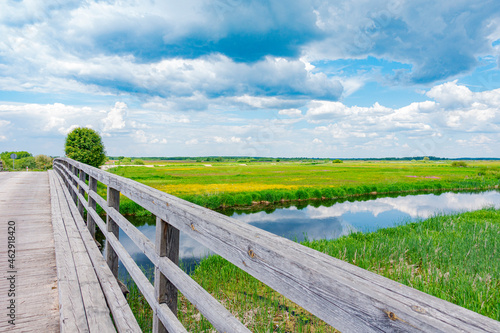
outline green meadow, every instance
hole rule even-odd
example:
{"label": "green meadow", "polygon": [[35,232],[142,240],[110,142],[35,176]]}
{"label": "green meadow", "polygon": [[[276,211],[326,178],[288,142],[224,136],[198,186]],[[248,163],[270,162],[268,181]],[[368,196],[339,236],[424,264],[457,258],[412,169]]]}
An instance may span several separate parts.
{"label": "green meadow", "polygon": [[[246,207],[254,205],[303,200],[318,200],[335,199],[366,194],[380,194],[469,189],[484,189],[498,187],[500,180],[500,161],[474,161],[470,162],[432,161],[347,161],[343,163],[332,163],[332,161],[300,162],[260,162],[242,163],[206,162],[178,163],[172,162],[146,162],[146,166],[118,166],[107,171],[131,179],[205,207],[213,209],[228,207]],[[124,197],[121,208],[123,214],[148,214],[140,207]]]}
{"label": "green meadow", "polygon": [[[440,215],[421,221],[384,229],[371,233],[354,233],[335,240],[306,241],[302,244],[355,265],[471,310],[496,320],[500,320],[500,210],[484,209],[479,211],[446,216]],[[335,332],[334,329],[219,256],[210,256],[203,260],[191,275],[204,288],[223,304],[253,332]],[[213,327],[181,294],[178,304],[178,316],[190,332],[213,332]],[[136,288],[132,285],[129,301],[144,331],[150,331],[152,314],[151,310]]]}

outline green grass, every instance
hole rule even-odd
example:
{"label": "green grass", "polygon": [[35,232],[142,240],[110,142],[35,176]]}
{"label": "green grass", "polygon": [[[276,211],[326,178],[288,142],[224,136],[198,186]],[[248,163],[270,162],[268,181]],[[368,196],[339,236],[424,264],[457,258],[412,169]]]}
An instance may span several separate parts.
{"label": "green grass", "polygon": [[304,245],[351,263],[427,293],[461,306],[496,320],[500,320],[500,210],[486,209],[479,211],[447,216],[437,216],[423,221],[392,228],[382,229],[376,232],[365,234],[357,233],[332,241],[323,240],[304,242]]}
{"label": "green grass", "polygon": [[[354,196],[376,192],[380,194],[461,189],[485,189],[498,186],[500,182],[500,162],[494,161],[469,162],[468,167],[452,166],[452,162],[395,162],[355,161],[338,164],[334,163],[253,163],[246,165],[234,163],[211,163],[209,167],[199,163],[182,164],[172,163],[157,166],[153,168],[141,167],[120,167],[109,169],[112,173],[135,180],[144,184],[177,196],[199,205],[214,209],[222,207],[243,206],[302,200],[321,200]],[[123,214],[148,214],[129,200],[123,198],[121,208]]]}
{"label": "green grass", "polygon": [[[306,241],[302,244],[358,266],[494,319],[500,321],[500,210],[484,209],[479,211],[453,215],[436,216],[423,221],[380,230],[368,234],[356,233],[334,240]],[[253,332],[329,332],[333,329],[219,256],[210,256],[202,261],[192,274],[193,278],[224,305]],[[212,327],[182,295],[179,299],[179,318],[191,332],[208,332]],[[134,311],[147,332],[151,319],[151,312],[138,293],[134,294],[133,287],[128,301],[135,305]]]}

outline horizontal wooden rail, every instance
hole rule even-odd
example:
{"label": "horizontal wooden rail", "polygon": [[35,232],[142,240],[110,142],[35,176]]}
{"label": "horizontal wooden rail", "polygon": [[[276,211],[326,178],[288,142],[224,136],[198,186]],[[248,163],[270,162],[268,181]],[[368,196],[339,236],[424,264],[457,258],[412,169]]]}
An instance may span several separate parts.
{"label": "horizontal wooden rail", "polygon": [[[96,202],[105,210],[111,220],[119,226],[148,257],[162,274],[188,297],[214,325],[219,331],[234,332],[246,331],[244,327],[236,325],[221,326],[223,321],[232,321],[234,317],[226,317],[227,311],[221,316],[217,316],[222,306],[178,268],[170,259],[158,255],[155,245],[150,241],[122,216],[84,182],[81,173],[88,175],[90,180],[96,180],[121,193],[157,216],[160,221],[164,221],[212,250],[342,332],[390,332],[395,331],[418,332],[500,332],[500,322],[496,321],[342,261],[244,223],[136,182],[66,158],[54,160],[54,167],[64,178],[74,198],[80,202],[103,232],[127,269],[136,270],[137,266],[129,258],[113,233],[107,232],[103,221],[79,191],[83,189],[89,196],[89,201]],[[133,279],[148,293],[148,301],[166,328],[168,323],[162,304],[150,296],[151,288],[144,285],[142,275],[134,273]]]}
{"label": "horizontal wooden rail", "polygon": [[[57,218],[65,209],[69,209],[73,220],[76,224],[82,240],[91,261],[95,272],[99,280],[100,285],[106,299],[107,304],[113,316],[113,322],[118,332],[140,332],[140,328],[126,300],[116,279],[109,269],[102,255],[96,245],[93,237],[85,226],[83,219],[76,210],[76,206],[61,202],[59,203],[60,211],[55,210],[56,193],[60,191],[64,192],[59,198],[64,197],[67,199],[71,198],[68,189],[60,184],[61,179],[50,172],[51,191],[53,203],[53,218],[57,220]],[[74,303],[74,300],[70,300],[69,304]],[[63,305],[62,310],[66,310]],[[63,325],[68,324],[63,322]]]}
{"label": "horizontal wooden rail", "polygon": [[[89,191],[89,187],[80,179],[79,179],[63,164],[56,167],[66,179],[73,179],[83,189],[88,192],[89,197],[102,207],[106,212],[144,253],[152,262],[186,297],[220,332],[250,332],[247,328],[240,322],[225,308],[181,269],[166,257],[160,257],[155,251],[155,245],[113,207],[108,207],[107,202],[94,191]],[[106,224],[93,208],[89,206],[83,195],[79,192],[77,187],[70,180],[69,187],[94,221],[99,227],[108,241],[143,294],[148,302],[158,315],[166,328],[172,332],[183,332],[182,326],[164,304],[160,304],[154,297],[154,292],[152,285],[120,243],[114,234],[107,231]]]}

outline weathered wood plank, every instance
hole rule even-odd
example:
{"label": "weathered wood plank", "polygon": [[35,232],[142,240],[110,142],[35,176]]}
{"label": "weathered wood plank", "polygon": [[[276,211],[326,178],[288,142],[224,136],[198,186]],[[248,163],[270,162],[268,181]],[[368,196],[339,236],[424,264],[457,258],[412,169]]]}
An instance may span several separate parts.
{"label": "weathered wood plank", "polygon": [[[88,230],[93,238],[95,239],[95,231],[96,233],[95,227],[95,223],[90,214],[87,214],[87,226]],[[87,193],[90,191],[97,192],[97,181],[94,177],[89,177],[89,188],[87,192]],[[89,196],[88,199],[88,204],[90,209],[96,210],[96,201],[94,200]]]}
{"label": "weathered wood plank", "polygon": [[31,332],[36,331],[59,332],[59,318],[57,277],[50,201],[49,180],[46,172],[10,172],[0,174],[0,234],[4,235],[0,241],[0,256],[2,263],[3,273],[0,282],[0,304],[3,309],[7,309],[8,293],[11,284],[7,278],[7,249],[8,221],[15,221],[16,255],[14,264],[16,293],[15,297],[16,307],[16,314],[15,325],[8,324],[7,310],[3,311],[0,323],[0,332]]}
{"label": "weathered wood plank", "polygon": [[[162,226],[159,235],[165,241],[156,240],[156,245],[155,247],[160,249],[160,253],[165,253],[164,256],[166,257],[176,265],[178,266],[179,262],[179,249],[180,233],[178,229],[171,225],[167,222],[157,218],[157,226],[159,221],[161,221],[160,225]],[[167,278],[166,291],[166,302],[172,312],[177,313],[177,301],[178,293],[176,288]],[[158,255],[158,249],[157,252]]]}
{"label": "weathered wood plank", "polygon": [[[79,184],[83,183],[84,184],[86,180],[86,176],[85,172],[80,170],[79,173],[79,180],[80,180]],[[80,216],[84,217],[84,209],[83,205],[81,201],[78,201],[78,210],[80,214]],[[84,187],[83,189],[82,185],[79,185],[79,193],[84,196],[85,192]]]}
{"label": "weathered wood plank", "polygon": [[[118,240],[118,239],[113,232],[108,230],[105,223],[94,210],[90,210],[87,204],[86,208],[105,236],[109,247],[113,249],[113,250],[122,261],[125,267],[134,280],[144,296],[153,309],[154,313],[158,316],[169,332],[186,332],[185,329],[168,307],[161,305],[154,301],[154,289],[149,281]],[[116,211],[116,209],[111,207],[107,207],[107,205],[102,205],[107,209]],[[79,200],[85,204],[85,201],[81,195],[79,195]],[[95,196],[96,201],[101,202],[102,198]],[[77,187],[69,185],[74,189]],[[117,213],[117,214],[122,218],[124,217]]]}
{"label": "weathered wood plank", "polygon": [[[116,277],[118,277],[118,259],[117,255],[114,250],[109,244],[108,240],[106,238],[106,260],[111,270]],[[107,193],[107,206],[119,210],[120,192],[108,186]],[[113,233],[118,239],[119,235],[119,228],[118,226],[108,214],[106,223],[107,227],[107,231]]]}
{"label": "weathered wood plank", "polygon": [[[105,260],[96,245],[93,237],[85,226],[83,219],[76,215],[74,206],[70,206],[73,216],[75,216],[75,221],[96,273],[99,278],[99,281],[106,298],[108,305],[113,315],[113,319],[116,325],[118,332],[141,332],[140,328],[127,302],[115,277],[109,268]],[[63,188],[66,197],[70,196],[69,190]]]}
{"label": "weathered wood plank", "polygon": [[[118,223],[120,227],[130,238],[160,270],[187,298],[190,302],[194,304],[197,308],[214,326],[219,332],[249,332],[247,328],[241,323],[226,309],[206,291],[193,280],[181,269],[167,257],[160,257],[156,254],[154,244],[143,234],[114,209],[108,209],[107,213]],[[105,224],[95,211],[89,210],[100,229],[104,228]],[[95,193],[90,193],[99,204],[99,200],[105,201]]]}
{"label": "weathered wood plank", "polygon": [[90,211],[96,223],[102,231],[109,244],[113,248],[145,298],[169,332],[186,332],[186,330],[167,306],[162,306],[155,301],[154,294],[154,288],[141,270],[137,265],[123,246],[118,240],[114,234],[106,230],[104,222],[95,211]]}
{"label": "weathered wood plank", "polygon": [[[116,332],[109,311],[104,295],[83,241],[75,223],[75,217],[82,218],[74,204],[65,195],[62,187],[55,178],[53,183],[57,192],[62,216],[71,250],[75,263],[77,273],[78,283],[84,306],[85,315],[90,332],[97,332],[101,333],[108,332]],[[75,211],[72,213],[70,207],[74,207]]]}
{"label": "weathered wood plank", "polygon": [[251,226],[138,183],[76,162],[69,161],[103,183],[108,184],[148,210],[238,266],[333,326],[345,332],[368,332],[405,330],[414,331],[458,332],[462,331],[481,332],[494,332],[500,330],[500,323],[491,319],[377,275]]}
{"label": "weathered wood plank", "polygon": [[[154,245],[149,239],[130,223],[114,209],[108,209],[108,214],[118,223],[120,227],[148,257],[160,270],[198,309],[214,326],[218,331],[225,332],[249,332],[247,328],[242,324],[226,309],[208,293],[167,257],[160,258],[156,255]],[[89,210],[100,229],[105,228],[105,223],[94,210]],[[91,193],[97,201],[104,200],[95,193]]]}
{"label": "weathered wood plank", "polygon": [[59,297],[60,319],[60,328],[61,332],[89,332],[88,324],[86,319],[82,296],[79,288],[76,267],[67,236],[62,214],[61,204],[59,199],[59,195],[52,177],[50,177],[51,187],[52,217],[54,232],[57,268]]}
{"label": "weathered wood plank", "polygon": [[[77,170],[76,166],[70,164],[70,171],[72,175],[76,178],[76,174]],[[78,192],[75,190],[76,191],[72,191],[72,194],[73,200],[76,204],[76,197]],[[73,184],[71,185],[77,186],[77,180],[73,179],[69,181]]]}
{"label": "weathered wood plank", "polygon": [[[156,220],[156,227],[155,244],[156,254],[160,257],[167,257],[178,266],[179,258],[179,231],[174,227],[162,220],[158,218]],[[177,314],[178,293],[176,288],[165,276],[158,267],[155,267],[154,284],[156,300],[160,303],[166,303],[172,312],[172,313]],[[153,333],[166,333],[166,329],[156,315],[153,316]]]}

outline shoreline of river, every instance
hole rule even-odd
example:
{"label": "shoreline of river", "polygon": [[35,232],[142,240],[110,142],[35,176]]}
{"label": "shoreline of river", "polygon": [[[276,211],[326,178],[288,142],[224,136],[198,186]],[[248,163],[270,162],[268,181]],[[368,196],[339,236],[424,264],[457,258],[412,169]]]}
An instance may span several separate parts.
{"label": "shoreline of river", "polygon": [[[434,182],[425,184],[425,188],[409,183],[396,183],[388,185],[367,185],[351,187],[344,186],[336,188],[301,188],[294,191],[273,190],[269,190],[257,192],[225,193],[207,196],[203,195],[185,196],[180,198],[190,202],[222,213],[226,210],[231,209],[240,211],[264,209],[277,207],[287,203],[307,203],[336,201],[367,196],[372,198],[382,196],[423,194],[428,193],[432,193],[478,191],[499,190],[499,180],[484,180],[480,182],[476,180],[465,180],[460,182]],[[120,204],[120,212],[126,216],[148,216],[153,214],[131,200],[125,199]],[[246,204],[239,204],[235,201],[243,196],[246,196]],[[257,198],[262,200],[253,200]]]}

